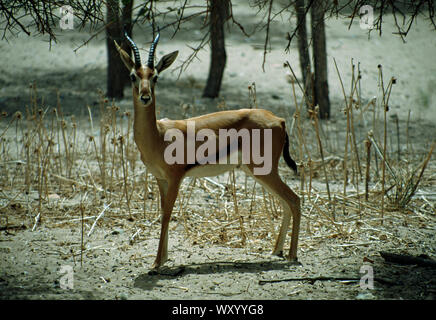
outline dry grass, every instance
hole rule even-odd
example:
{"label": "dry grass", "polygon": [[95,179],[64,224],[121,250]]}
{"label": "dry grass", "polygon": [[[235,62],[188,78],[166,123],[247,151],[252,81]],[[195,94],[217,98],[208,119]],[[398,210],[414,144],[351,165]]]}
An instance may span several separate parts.
{"label": "dry grass", "polygon": [[[81,229],[81,254],[94,228],[124,226],[131,234],[130,241],[145,240],[143,230],[158,228],[160,199],[155,181],[141,162],[133,139],[133,115],[101,97],[98,111],[101,117],[94,119],[95,110],[89,107],[89,119],[79,119],[64,116],[60,103],[54,108],[46,108],[37,102],[38,90],[34,84],[30,89],[30,102],[24,115],[18,112],[11,116],[3,115],[0,132],[0,184],[0,226],[7,232],[19,226],[35,229],[42,224],[54,227],[65,226]],[[305,100],[299,99],[292,84],[296,112],[287,118],[293,143],[291,153],[296,155],[300,171],[300,184],[293,189],[303,198],[302,251],[315,246],[324,238],[341,238],[344,245],[361,245],[394,236],[382,223],[409,223],[418,228],[420,224],[435,226],[435,193],[424,193],[418,187],[435,185],[436,166],[430,161],[435,142],[423,153],[409,147],[409,126],[400,129],[396,121],[397,137],[402,133],[407,134],[407,148],[400,153],[398,141],[388,139],[390,132],[387,114],[389,97],[396,80],[390,79],[387,90],[383,86],[381,73],[380,82],[381,93],[378,100],[365,103],[359,92],[360,69],[355,76],[354,64],[349,96],[343,84],[346,131],[340,122],[318,121],[316,111],[308,119],[303,111]],[[269,251],[276,237],[282,209],[279,202],[262,188],[238,171],[216,178],[193,179],[184,183],[174,208],[171,230],[182,226],[186,236],[199,245],[215,244],[232,247],[241,247],[256,251]],[[289,170],[284,166],[279,169],[289,185],[296,185]],[[253,107],[257,105],[255,85],[249,87]]]}

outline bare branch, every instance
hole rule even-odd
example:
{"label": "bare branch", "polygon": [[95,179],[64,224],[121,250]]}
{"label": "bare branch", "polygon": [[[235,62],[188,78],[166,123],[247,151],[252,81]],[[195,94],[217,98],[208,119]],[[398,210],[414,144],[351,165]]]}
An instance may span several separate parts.
{"label": "bare branch", "polygon": [[273,0],[270,0],[268,13],[267,24],[265,40],[264,47],[263,61],[262,65],[262,69],[265,73],[265,68],[264,68],[266,60],[267,48],[267,47],[269,40],[269,34],[271,19],[271,15],[273,3]]}

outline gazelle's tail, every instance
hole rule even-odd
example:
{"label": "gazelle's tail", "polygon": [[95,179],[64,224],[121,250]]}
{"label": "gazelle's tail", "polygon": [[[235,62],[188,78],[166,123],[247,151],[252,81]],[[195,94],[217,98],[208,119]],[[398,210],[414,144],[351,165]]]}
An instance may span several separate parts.
{"label": "gazelle's tail", "polygon": [[297,166],[295,162],[291,157],[289,151],[289,138],[287,132],[285,132],[286,136],[285,137],[285,142],[283,150],[283,157],[287,165],[297,174]]}

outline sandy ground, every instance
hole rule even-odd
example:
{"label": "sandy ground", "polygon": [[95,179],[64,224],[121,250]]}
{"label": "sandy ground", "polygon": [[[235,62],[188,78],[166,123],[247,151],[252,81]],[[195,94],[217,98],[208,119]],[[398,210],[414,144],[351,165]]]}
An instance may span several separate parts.
{"label": "sandy ground", "polygon": [[[377,252],[384,250],[436,256],[435,215],[423,216],[417,211],[405,216],[389,216],[385,225],[373,230],[360,230],[353,239],[343,239],[331,234],[310,235],[303,220],[299,259],[302,265],[293,265],[269,254],[273,238],[260,239],[246,248],[223,246],[212,243],[197,243],[185,234],[182,223],[172,221],[170,235],[169,262],[160,275],[148,274],[156,251],[159,233],[159,222],[154,219],[146,222],[147,228],[132,245],[129,241],[134,224],[128,220],[98,227],[88,239],[82,267],[76,250],[80,245],[80,228],[78,223],[62,224],[41,224],[34,232],[30,223],[25,230],[10,230],[0,232],[0,299],[435,299],[436,273],[434,269],[386,264]],[[393,34],[392,19],[388,18],[382,38],[375,34],[369,39],[357,22],[348,30],[348,20],[332,19],[327,22],[330,93],[332,104],[332,122],[343,126],[342,93],[332,59],[336,58],[345,86],[349,87],[351,72],[351,58],[360,63],[363,74],[361,96],[368,100],[377,95],[377,65],[381,63],[386,79],[395,76],[398,80],[391,97],[391,114],[396,113],[404,124],[411,110],[411,139],[419,145],[435,139],[436,103],[434,87],[436,83],[436,65],[433,61],[436,51],[434,34],[422,20],[414,26],[405,44]],[[299,75],[298,54],[294,45],[289,55],[284,53],[285,37],[290,23],[284,18],[272,24],[271,50],[268,54],[264,73],[261,67],[263,52],[263,32],[257,32],[247,39],[233,26],[227,36],[228,61],[220,99],[212,101],[200,97],[207,74],[209,50],[204,50],[177,81],[177,71],[162,74],[157,91],[159,117],[179,118],[216,110],[216,105],[223,101],[231,108],[248,107],[249,103],[247,86],[255,82],[260,107],[272,110],[282,116],[287,116],[295,110],[283,63],[288,60]],[[35,80],[44,105],[55,106],[58,89],[63,111],[83,117],[87,114],[87,105],[94,106],[98,100],[97,89],[105,89],[106,55],[103,34],[74,54],[74,49],[90,36],[87,32],[62,31],[59,40],[50,50],[42,37],[19,37],[0,42],[0,111],[23,110],[29,99],[29,84]],[[203,31],[192,31],[198,20],[190,23],[173,39],[169,40],[169,33],[163,31],[158,50],[158,57],[177,49],[180,53],[175,68],[190,54],[189,45],[196,45]],[[374,282],[373,290],[364,290],[359,286],[360,268],[364,265],[373,266],[375,277],[386,281]],[[261,280],[296,278],[349,277],[351,281],[291,281],[260,284]],[[72,266],[74,273],[74,289],[62,289],[61,266]],[[237,6],[233,12],[240,22],[252,28],[255,22],[249,10],[243,6]],[[150,37],[145,28],[138,27],[135,31],[135,42],[144,44],[143,56]],[[199,193],[193,209],[204,212],[209,206],[207,195]],[[126,88],[126,98],[116,103],[126,110],[131,108],[130,89]],[[296,178],[289,176],[288,184],[298,185]],[[428,186],[426,192],[434,192],[434,187]],[[16,220],[23,214],[18,209]]]}
{"label": "sandy ground", "polygon": [[[40,228],[36,231],[27,230],[1,237],[2,273],[0,279],[0,298],[7,299],[275,299],[435,299],[435,271],[428,268],[387,264],[376,253],[381,249],[395,250],[392,242],[387,244],[380,241],[373,244],[357,246],[348,246],[333,239],[326,239],[317,249],[300,251],[301,266],[290,264],[265,252],[259,253],[248,250],[209,245],[205,247],[194,245],[178,230],[171,231],[170,246],[171,260],[158,276],[147,272],[153,260],[158,236],[156,223],[144,236],[143,240],[130,245],[128,232],[107,229],[97,230],[87,242],[94,249],[84,253],[84,262],[81,268],[79,255],[73,259],[66,248],[80,246],[80,235],[77,228]],[[382,278],[383,282],[374,281],[374,288],[364,290],[359,286],[360,268],[365,265],[373,267],[376,280]],[[431,250],[430,246],[434,244],[434,230],[420,229],[424,237],[433,239],[426,244],[409,242],[408,253],[419,254],[422,249]],[[261,284],[262,280],[314,278],[319,277],[344,277],[344,281],[291,281]],[[73,280],[64,283],[73,285],[72,289],[61,288],[64,265],[73,269]],[[302,236],[301,242],[310,241],[309,237]],[[409,231],[403,227],[403,235]],[[369,259],[374,263],[369,263],[363,258]],[[398,241],[403,248],[405,243]],[[338,251],[338,245],[344,245]]]}

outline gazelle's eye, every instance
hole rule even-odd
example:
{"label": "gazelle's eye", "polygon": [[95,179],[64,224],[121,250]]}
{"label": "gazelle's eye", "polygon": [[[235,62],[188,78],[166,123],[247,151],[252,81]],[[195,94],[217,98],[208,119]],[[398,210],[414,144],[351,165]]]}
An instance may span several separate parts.
{"label": "gazelle's eye", "polygon": [[155,76],[153,76],[152,80],[155,84],[157,82],[158,78],[158,77],[156,74]]}
{"label": "gazelle's eye", "polygon": [[132,82],[136,82],[136,76],[133,74],[131,74],[130,77]]}

